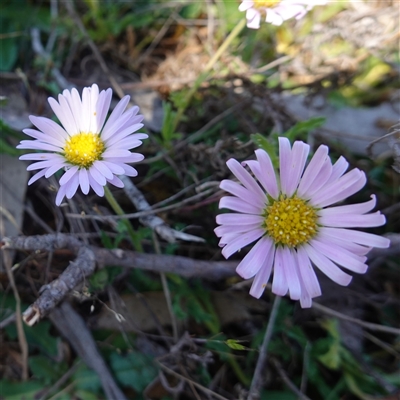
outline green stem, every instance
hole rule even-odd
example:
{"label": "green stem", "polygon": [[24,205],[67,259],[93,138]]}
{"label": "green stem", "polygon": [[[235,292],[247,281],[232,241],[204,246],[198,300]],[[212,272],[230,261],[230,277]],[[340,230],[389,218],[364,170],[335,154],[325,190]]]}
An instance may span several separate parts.
{"label": "green stem", "polygon": [[[128,219],[122,219],[122,223],[123,222],[127,230],[135,250],[139,252],[143,252],[143,248],[139,238],[133,227]],[[116,214],[121,216],[125,215],[125,213],[113,195],[108,186],[104,186],[105,197],[112,208]]]}
{"label": "green stem", "polygon": [[228,36],[207,64],[203,72],[199,76],[194,83],[192,87],[187,94],[183,102],[183,105],[180,107],[178,109],[173,122],[173,131],[176,131],[178,125],[182,117],[184,112],[190,103],[192,97],[198,89],[208,76],[209,73],[215,64],[231,43],[239,34],[242,30],[246,24],[246,20],[244,17],[235,27]]}

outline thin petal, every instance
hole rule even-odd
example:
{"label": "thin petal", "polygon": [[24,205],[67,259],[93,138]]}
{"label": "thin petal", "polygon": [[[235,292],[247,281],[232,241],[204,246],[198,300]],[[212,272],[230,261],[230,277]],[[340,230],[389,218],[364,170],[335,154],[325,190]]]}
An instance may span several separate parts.
{"label": "thin petal", "polygon": [[254,6],[254,1],[252,0],[243,0],[241,4],[239,6],[239,11],[243,12]]}
{"label": "thin petal", "polygon": [[358,231],[346,229],[334,228],[321,228],[321,233],[324,233],[329,236],[335,238],[348,242],[352,242],[369,247],[386,248],[390,247],[390,240],[384,237],[377,235],[365,232]]}
{"label": "thin petal", "polygon": [[338,179],[345,173],[348,168],[349,164],[343,156],[340,156],[339,158],[333,166],[332,171],[331,178],[330,176],[329,182],[332,182]]}
{"label": "thin petal", "polygon": [[279,137],[279,151],[280,173],[280,180],[281,190],[283,194],[288,194],[288,187],[290,179],[290,169],[291,151],[290,142],[287,138]]}
{"label": "thin petal", "polygon": [[274,261],[275,255],[275,246],[272,246],[271,251],[269,255],[265,260],[263,264],[258,272],[255,277],[250,290],[250,295],[256,298],[260,298],[270,278]]}
{"label": "thin petal", "polygon": [[231,171],[236,177],[243,185],[245,187],[256,195],[261,198],[265,197],[265,196],[261,188],[250,174],[239,162],[234,159],[229,159],[226,164]]}
{"label": "thin petal", "polygon": [[375,227],[384,225],[386,222],[385,216],[378,211],[374,213],[364,215],[350,214],[346,214],[330,215],[326,216],[322,215],[319,219],[319,223],[324,226],[332,227],[349,228],[354,228]]}
{"label": "thin petal", "polygon": [[61,186],[65,185],[78,171],[79,167],[75,166],[73,166],[65,172],[63,176],[61,177],[59,182]]}
{"label": "thin petal", "polygon": [[367,202],[349,205],[332,207],[327,208],[319,211],[319,215],[324,217],[342,214],[364,214],[370,211],[375,207],[376,203],[376,196],[371,194],[371,200],[367,201]]}
{"label": "thin petal", "polygon": [[48,134],[32,129],[24,129],[23,132],[27,135],[32,137],[42,142],[48,143],[60,148],[60,149],[64,147],[65,142],[66,141],[61,138],[55,135]]}
{"label": "thin petal", "polygon": [[51,166],[46,170],[45,177],[48,178],[62,168],[63,168],[69,165],[65,162],[53,162],[53,165]]}
{"label": "thin petal", "polygon": [[121,164],[121,165],[124,169],[124,174],[131,177],[134,177],[138,175],[138,173],[136,169],[130,166],[125,164]]}
{"label": "thin petal", "polygon": [[367,257],[361,257],[353,254],[345,249],[333,244],[329,242],[325,242],[314,239],[310,241],[310,245],[317,251],[325,256],[337,264],[345,268],[354,272],[362,274],[366,272],[368,267],[365,263]]}
{"label": "thin petal", "polygon": [[290,163],[288,169],[289,176],[287,186],[287,195],[292,196],[296,190],[299,184],[300,178],[303,173],[310,147],[309,145],[305,143],[300,141],[295,141],[291,152]]}
{"label": "thin petal", "polygon": [[55,202],[57,206],[61,206],[60,205],[66,194],[66,187],[61,185],[57,193]]}
{"label": "thin petal", "polygon": [[44,117],[30,116],[29,118],[32,123],[45,134],[51,135],[58,138],[63,141],[65,141],[69,136],[67,132],[58,124],[50,119]]}
{"label": "thin petal", "polygon": [[317,297],[321,295],[321,290],[319,282],[306,251],[300,246],[297,250],[297,263],[300,274],[304,285],[307,292],[311,298]]}
{"label": "thin petal", "polygon": [[233,240],[224,247],[222,251],[222,255],[226,258],[228,258],[237,251],[258,239],[264,234],[264,229],[260,228],[253,231],[247,232],[243,234],[239,237]]}
{"label": "thin petal", "polygon": [[112,158],[127,157],[131,155],[131,153],[129,150],[123,149],[108,149],[102,154],[103,158]]}
{"label": "thin petal", "polygon": [[[115,133],[116,127],[120,124],[121,120],[121,116],[129,102],[130,96],[127,95],[122,98],[114,109],[106,123],[102,131],[101,138],[105,141]],[[125,116],[124,121],[130,116],[126,115]]]}
{"label": "thin petal", "polygon": [[313,181],[306,191],[303,197],[305,199],[310,199],[316,194],[318,194],[321,189],[322,188],[326,185],[330,178],[332,171],[332,166],[331,162],[329,158],[326,158],[326,159],[322,167],[317,176]]}
{"label": "thin petal", "polygon": [[290,250],[288,247],[283,247],[282,252],[282,256],[284,261],[282,266],[284,270],[286,281],[288,285],[290,298],[293,300],[299,300],[301,296],[301,287],[299,278],[296,266],[296,262],[297,262],[294,250]]}
{"label": "thin petal", "polygon": [[264,195],[260,197],[247,189],[241,185],[233,181],[229,180],[223,180],[220,184],[220,188],[236,196],[246,202],[258,208],[263,208],[266,204],[266,199]]}
{"label": "thin petal", "polygon": [[113,176],[113,178],[111,180],[107,179],[107,183],[108,182],[113,185],[119,188],[123,188],[124,186],[124,184],[121,179],[120,180],[117,176]]}
{"label": "thin petal", "polygon": [[128,149],[128,150],[136,148],[142,145],[142,141],[136,139],[129,136],[130,137],[123,138],[119,140],[117,140],[113,143],[107,143],[108,148],[113,149]]}
{"label": "thin petal", "polygon": [[28,185],[30,185],[35,182],[39,179],[44,176],[47,170],[45,169],[43,169],[32,176],[28,182]]}
{"label": "thin petal", "polygon": [[257,223],[261,226],[264,220],[265,219],[261,216],[255,215],[250,215],[235,213],[224,213],[226,214],[221,214],[217,215],[216,220],[217,224],[224,225],[238,225],[236,224],[245,225],[252,225]]}
{"label": "thin petal", "polygon": [[54,160],[48,160],[44,161],[40,161],[35,163],[30,164],[27,168],[27,171],[37,170],[39,169],[51,167],[53,164],[54,166]]}
{"label": "thin petal", "polygon": [[106,165],[110,170],[113,174],[120,175],[124,174],[124,168],[111,162],[106,161],[102,160],[102,163]]}
{"label": "thin petal", "polygon": [[75,174],[65,185],[66,189],[66,197],[69,199],[71,199],[75,194],[78,188],[79,184],[79,174]]}
{"label": "thin petal", "polygon": [[97,115],[96,114],[97,120],[97,128],[96,132],[101,132],[109,110],[111,102],[112,96],[112,91],[110,88],[105,91],[103,91],[100,93],[98,101],[96,105]]}
{"label": "thin petal", "polygon": [[[367,247],[353,242],[351,240],[347,240],[345,234],[341,237],[336,237],[328,234],[327,230],[336,230],[337,228],[320,227],[318,234],[315,239],[321,240],[328,241],[345,249],[356,255],[363,256],[367,254],[371,249],[371,247]],[[347,231],[345,228],[343,231]]]}
{"label": "thin petal", "polygon": [[[110,137],[109,138],[106,142],[106,143],[108,147],[123,141],[124,137],[126,139],[127,135],[131,140],[137,140],[137,136],[136,138],[132,133],[140,129],[144,126],[141,122],[136,124],[132,124],[130,125],[125,129]],[[137,147],[137,145],[135,145],[129,148]]]}
{"label": "thin petal", "polygon": [[299,197],[303,197],[307,192],[310,187],[316,178],[320,176],[321,169],[328,157],[329,150],[327,146],[321,145],[319,147],[310,161],[300,181],[297,193]]}
{"label": "thin petal", "polygon": [[85,168],[81,168],[79,171],[79,183],[83,194],[88,194],[90,189],[88,173],[86,169]]}
{"label": "thin petal", "polygon": [[104,161],[110,162],[118,164],[125,163],[133,163],[142,161],[144,158],[145,157],[141,154],[139,153],[130,153],[129,156],[119,157],[110,157],[104,158],[104,153],[103,155]]}
{"label": "thin petal", "polygon": [[92,166],[88,171],[90,175],[99,185],[104,186],[105,186],[107,182],[105,177],[95,168]]}
{"label": "thin petal", "polygon": [[88,175],[89,179],[89,183],[92,188],[99,197],[103,197],[104,195],[104,186],[99,184],[89,173]]}
{"label": "thin petal", "polygon": [[43,161],[47,161],[51,160],[56,161],[65,161],[64,157],[58,154],[50,153],[28,153],[30,154],[25,154],[20,156],[19,159],[22,160],[31,160],[36,161],[38,160]]}
{"label": "thin petal", "polygon": [[99,173],[100,173],[107,179],[113,179],[113,174],[106,164],[101,161],[96,160],[93,164],[93,167],[97,169]]}
{"label": "thin petal", "polygon": [[246,11],[247,27],[251,29],[258,29],[260,28],[261,14],[259,11],[252,8]]}
{"label": "thin petal", "polygon": [[226,197],[222,197],[219,204],[219,208],[227,208],[232,210],[248,214],[253,214],[260,215],[262,210],[260,210],[260,208],[254,206],[238,198],[231,196],[224,196]]}
{"label": "thin petal", "polygon": [[276,173],[273,167],[272,162],[268,154],[262,149],[259,149],[255,151],[258,161],[245,161],[244,164],[248,165],[258,180],[270,196],[276,199],[279,195],[279,191],[276,177]]}
{"label": "thin petal", "polygon": [[256,224],[246,225],[224,225],[217,227],[214,231],[217,237],[221,237],[226,235],[229,234],[235,233],[236,234],[244,233],[252,230],[260,228],[260,224],[258,223],[254,223]]}
{"label": "thin petal", "polygon": [[18,146],[15,148],[20,149],[27,149],[42,150],[55,152],[59,153],[63,150],[60,147],[56,146],[36,140],[22,140]]}
{"label": "thin petal", "polygon": [[324,186],[316,195],[311,198],[310,203],[315,206],[320,207],[325,207],[337,202],[341,201],[355,193],[365,186],[366,180],[365,173],[357,169],[353,169],[353,170],[347,173],[332,183]]}
{"label": "thin petal", "polygon": [[259,240],[239,264],[235,271],[243,278],[247,279],[251,278],[256,275],[264,263],[266,258],[270,256],[270,253],[273,247],[273,243],[271,239],[267,237],[264,237]]}
{"label": "thin petal", "polygon": [[284,269],[284,263],[283,250],[280,246],[276,248],[274,267],[274,272],[272,286],[272,292],[277,295],[281,296],[285,296],[287,293],[289,288]]}
{"label": "thin petal", "polygon": [[318,252],[312,247],[306,243],[303,247],[306,252],[308,256],[317,268],[318,268],[327,276],[332,280],[342,286],[347,286],[351,282],[352,278],[351,276],[345,273],[336,265],[326,257],[322,254]]}

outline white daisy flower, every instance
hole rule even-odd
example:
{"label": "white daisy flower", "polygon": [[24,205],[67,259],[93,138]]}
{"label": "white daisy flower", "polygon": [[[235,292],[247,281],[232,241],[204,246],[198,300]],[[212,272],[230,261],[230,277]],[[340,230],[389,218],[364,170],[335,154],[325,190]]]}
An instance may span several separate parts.
{"label": "white daisy flower", "polygon": [[[376,199],[373,194],[370,201],[359,204],[332,206],[359,191],[366,183],[365,173],[356,168],[346,173],[348,162],[341,156],[333,166],[328,155],[328,147],[323,145],[319,147],[306,167],[309,145],[297,140],[292,148],[288,139],[281,137],[279,141],[279,153],[280,171],[277,175],[269,156],[263,149],[255,150],[257,160],[244,161],[243,165],[232,158],[226,163],[240,183],[224,179],[219,186],[234,196],[222,197],[219,206],[237,212],[218,215],[215,221],[221,225],[214,230],[223,248],[222,253],[226,258],[253,242],[258,241],[236,268],[237,273],[245,279],[255,277],[249,294],[257,298],[261,296],[273,270],[272,292],[281,297],[289,293],[291,299],[300,301],[302,307],[310,307],[313,298],[321,295],[321,289],[312,264],[339,285],[347,286],[353,278],[339,267],[361,274],[367,272],[366,255],[372,247],[387,248],[391,241],[381,236],[348,228],[378,227],[385,224],[385,216],[379,212],[369,213],[376,205]],[[251,170],[253,177],[244,166]]]}
{"label": "white daisy flower", "polygon": [[239,11],[246,11],[247,27],[252,29],[256,29],[260,28],[260,23],[262,15],[264,13],[266,22],[277,26],[281,25],[284,21],[295,17],[298,20],[304,17],[308,11],[312,9],[314,6],[327,4],[328,0],[242,0],[242,1],[239,7]]}
{"label": "white daisy flower", "polygon": [[23,140],[16,148],[44,151],[22,155],[20,160],[30,160],[35,162],[28,166],[27,171],[40,170],[29,180],[28,186],[43,176],[48,178],[64,167],[65,172],[59,181],[60,187],[56,197],[56,204],[60,205],[65,196],[69,199],[73,197],[79,186],[83,194],[88,194],[91,187],[98,196],[104,196],[104,187],[108,182],[118,187],[124,186],[118,175],[137,176],[137,171],[129,163],[137,162],[144,159],[143,154],[133,153],[129,150],[142,145],[141,141],[149,136],[143,133],[133,133],[143,127],[143,116],[137,113],[140,109],[136,106],[126,110],[130,97],[126,95],[117,105],[106,122],[107,114],[109,110],[112,96],[112,89],[100,92],[97,84],[91,86],[83,89],[82,100],[77,89],[65,90],[58,97],[58,102],[53,98],[48,99],[50,105],[60,122],[62,126],[47,118],[43,117],[30,116],[31,123],[39,129],[24,129],[23,132],[36,140]]}

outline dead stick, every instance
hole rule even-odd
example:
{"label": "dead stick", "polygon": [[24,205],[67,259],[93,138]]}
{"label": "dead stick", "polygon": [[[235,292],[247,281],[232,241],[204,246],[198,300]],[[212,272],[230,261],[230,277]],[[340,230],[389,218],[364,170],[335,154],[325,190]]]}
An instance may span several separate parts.
{"label": "dead stick", "polygon": [[65,302],[58,307],[54,309],[50,315],[50,319],[64,337],[69,341],[76,352],[90,368],[94,370],[98,375],[100,379],[107,399],[111,399],[126,400],[126,398],[115,382],[104,361],[98,351],[94,340],[90,332],[86,326],[82,318],[77,314],[69,303]]}

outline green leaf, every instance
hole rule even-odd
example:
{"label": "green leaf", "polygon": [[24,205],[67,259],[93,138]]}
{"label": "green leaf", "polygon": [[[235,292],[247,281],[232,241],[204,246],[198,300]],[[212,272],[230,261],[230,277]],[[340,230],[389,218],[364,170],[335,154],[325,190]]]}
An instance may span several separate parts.
{"label": "green leaf", "polygon": [[[52,325],[49,321],[41,321],[40,323],[32,327],[24,325],[24,329],[27,340],[30,347],[36,346],[47,354],[51,356],[57,356],[57,343],[58,339],[50,334],[49,331]],[[10,325],[6,327],[6,331],[8,335],[12,339],[16,339],[17,337],[16,325]]]}
{"label": "green leaf", "polygon": [[18,36],[20,35],[18,27],[18,23],[16,23],[12,20],[5,18],[2,14],[0,17],[0,71],[11,71],[17,59],[18,55]]}
{"label": "green leaf", "polygon": [[287,391],[282,392],[278,391],[269,391],[263,390],[261,393],[261,400],[297,400],[297,396],[291,392]]}
{"label": "green leaf", "polygon": [[98,393],[102,386],[100,379],[97,373],[87,367],[86,365],[82,364],[74,374],[73,377],[73,381],[75,384],[77,389]]}
{"label": "green leaf", "polygon": [[147,386],[157,375],[157,370],[150,359],[140,352],[133,351],[125,356],[123,356],[117,353],[112,353],[110,359],[110,365],[117,379],[121,385],[130,387],[139,393],[142,393]]}
{"label": "green leaf", "polygon": [[0,71],[11,71],[15,65],[18,55],[18,47],[16,38],[7,38],[3,39],[0,39]]}
{"label": "green leaf", "polygon": [[309,380],[313,383],[321,395],[321,399],[328,399],[328,395],[331,400],[339,400],[339,396],[333,392],[332,387],[326,383],[325,378],[322,373],[320,366],[312,357],[309,361],[308,370],[308,376]]}
{"label": "green leaf", "polygon": [[305,140],[308,133],[321,126],[325,123],[325,117],[316,117],[310,119],[306,121],[301,121],[297,123],[284,134],[292,143],[296,139],[300,138]]}
{"label": "green leaf", "polygon": [[66,372],[67,368],[66,363],[55,363],[49,358],[43,355],[39,355],[35,356],[31,356],[29,359],[29,366],[33,376],[42,382],[47,385],[51,384],[58,380],[61,375]]}
{"label": "green leaf", "polygon": [[24,382],[22,385],[21,382],[12,382],[5,380],[0,380],[0,389],[1,397],[7,400],[36,400],[38,392],[44,389],[43,384],[33,381]]}
{"label": "green leaf", "polygon": [[279,165],[279,160],[277,154],[277,144],[276,144],[269,139],[259,133],[258,133],[251,135],[251,140],[260,148],[267,152],[271,159],[274,168],[277,168]]}
{"label": "green leaf", "polygon": [[103,289],[110,283],[109,276],[107,269],[101,269],[96,272],[89,278],[90,286],[90,291],[93,292],[98,291]]}
{"label": "green leaf", "polygon": [[199,16],[203,11],[204,6],[203,2],[193,2],[183,7],[180,13],[183,18],[188,19],[194,19],[199,17]]}
{"label": "green leaf", "polygon": [[319,361],[320,361],[326,366],[331,369],[336,370],[338,370],[341,364],[341,346],[340,342],[336,341],[333,341],[327,353],[324,354],[318,357]]}
{"label": "green leaf", "polygon": [[238,340],[233,339],[229,339],[225,341],[225,344],[231,348],[231,349],[236,350],[253,350],[240,344]]}
{"label": "green leaf", "polygon": [[[99,396],[89,391],[83,390],[76,390],[74,394],[74,399],[77,398],[87,400],[99,400]],[[59,398],[56,399],[59,400]]]}

